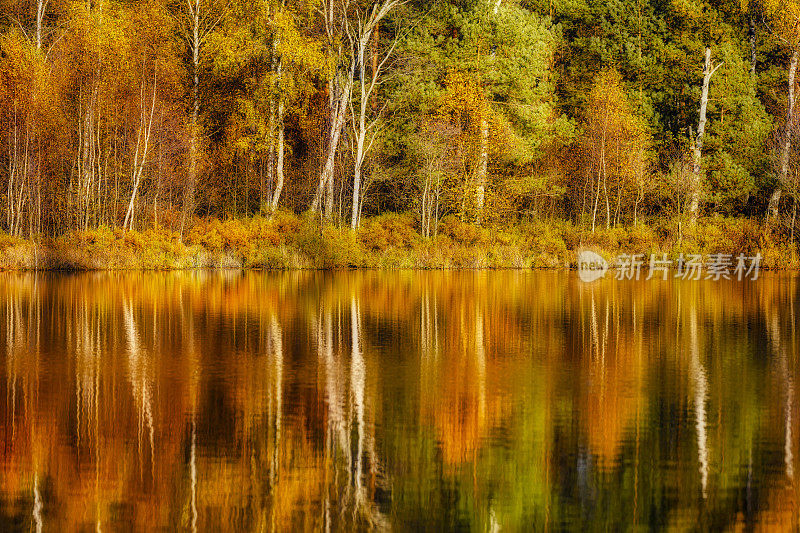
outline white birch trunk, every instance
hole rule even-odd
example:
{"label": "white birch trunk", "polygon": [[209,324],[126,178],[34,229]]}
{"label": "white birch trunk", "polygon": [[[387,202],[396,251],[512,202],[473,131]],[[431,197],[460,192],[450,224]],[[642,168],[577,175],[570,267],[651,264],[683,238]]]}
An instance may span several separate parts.
{"label": "white birch trunk", "polygon": [[709,86],[711,78],[715,72],[723,63],[712,69],[711,56],[711,47],[706,47],[705,52],[704,75],[701,94],[700,113],[696,138],[693,153],[693,170],[690,176],[689,193],[689,212],[691,219],[691,224],[695,224],[698,216],[700,195],[700,175],[702,167],[702,151],[704,138],[705,128],[707,120],[706,114],[707,110]]}
{"label": "white birch trunk", "polygon": [[[485,108],[481,110],[480,127],[480,148],[478,165],[476,177],[475,203],[476,209],[476,220],[478,224],[483,223],[485,203],[485,193],[488,171],[488,146],[489,136],[488,111],[488,103]],[[492,0],[490,3],[493,15],[497,15],[502,0]]]}
{"label": "white birch trunk", "polygon": [[[335,160],[339,142],[351,99],[356,69],[361,67],[361,79],[362,87],[364,82],[363,53],[377,24],[393,9],[400,4],[402,0],[384,0],[384,3],[373,5],[371,13],[358,22],[358,26],[354,31],[349,20],[342,21],[349,40],[350,56],[349,67],[343,84],[335,77],[329,81],[330,91],[331,120],[324,164],[320,174],[317,190],[311,205],[311,211],[318,211],[323,199],[325,203],[325,216],[330,220],[333,209],[333,185]],[[329,40],[332,40],[334,20],[333,0],[328,0],[326,7],[326,30]],[[373,75],[373,81],[368,89],[367,100],[377,77],[377,70]],[[354,206],[357,221],[360,204],[355,199]],[[362,93],[362,99],[366,96]]]}
{"label": "white birch trunk", "polygon": [[[352,89],[355,65],[355,60],[353,60],[347,76],[347,80],[338,97],[334,97],[333,102],[332,119],[329,132],[325,162],[321,172],[317,190],[311,206],[311,211],[318,211],[324,199],[326,208],[325,213],[326,217],[331,218],[333,201],[331,194],[336,153],[338,149],[339,141],[346,116],[347,106]],[[336,83],[332,82],[331,86],[335,89]]]}
{"label": "white birch trunk", "polygon": [[[363,37],[359,39],[357,54],[357,65],[361,72],[360,81],[360,105],[357,124],[354,128],[356,140],[356,151],[355,155],[351,219],[351,229],[355,229],[358,225],[359,204],[361,184],[361,173],[365,155],[366,119],[367,106],[369,95],[366,91],[364,54],[367,41]],[[373,84],[374,80],[375,72],[373,72]]]}
{"label": "white birch trunk", "polygon": [[476,178],[476,219],[478,224],[482,223],[484,213],[485,195],[486,182],[488,169],[488,146],[489,130],[487,114],[488,110],[484,108],[481,112],[480,133],[480,150],[478,166]]}
{"label": "white birch trunk", "polygon": [[[277,98],[277,146],[276,144],[277,159],[275,168],[276,180],[275,187],[271,201],[271,211],[273,212],[277,210],[284,183],[284,152],[285,148],[284,133],[284,98],[279,94]],[[277,88],[280,93],[281,89],[282,69],[282,59],[279,59],[277,66]]]}
{"label": "white birch trunk", "polygon": [[752,14],[749,19],[749,42],[750,46],[751,58],[750,72],[751,76],[755,77],[756,73],[757,60],[756,37],[756,31],[755,22]]}
{"label": "white birch trunk", "polygon": [[188,172],[181,219],[180,234],[183,235],[186,221],[194,209],[194,199],[197,179],[198,141],[199,93],[199,67],[201,40],[200,15],[200,0],[188,0],[188,5],[191,22],[190,50],[192,54],[192,107],[190,128]]}
{"label": "white birch trunk", "polygon": [[767,215],[768,219],[776,219],[778,215],[778,210],[779,204],[782,194],[782,188],[787,183],[789,170],[789,163],[795,116],[795,105],[796,101],[795,86],[795,82],[798,60],[798,51],[794,50],[790,62],[788,76],[788,90],[787,113],[784,137],[781,149],[779,182],[769,200]]}
{"label": "white birch trunk", "polygon": [[[146,112],[146,108],[142,108],[140,125],[132,172],[132,182],[133,186],[126,213],[123,224],[123,229],[132,229],[134,216],[134,209],[139,187],[141,183],[144,168],[147,161],[152,124],[156,101],[156,84],[154,79],[152,100],[148,118]],[[143,86],[142,97],[144,90],[144,84]]]}
{"label": "white birch trunk", "polygon": [[42,42],[43,26],[44,18],[46,13],[47,5],[49,2],[49,0],[37,0],[36,28],[36,33],[35,37],[37,50],[41,50]]}

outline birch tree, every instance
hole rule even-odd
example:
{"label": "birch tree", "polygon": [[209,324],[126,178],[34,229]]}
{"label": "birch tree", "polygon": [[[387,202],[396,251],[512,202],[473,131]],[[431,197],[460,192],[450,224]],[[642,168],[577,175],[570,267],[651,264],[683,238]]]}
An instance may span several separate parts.
{"label": "birch tree", "polygon": [[711,56],[711,47],[706,47],[705,52],[704,71],[703,82],[702,86],[698,126],[693,148],[693,171],[690,176],[689,193],[689,206],[688,211],[693,225],[696,223],[699,209],[699,205],[701,184],[702,152],[707,118],[707,112],[709,87],[712,76],[723,63],[713,66]]}
{"label": "birch tree", "polygon": [[145,97],[147,88],[146,83],[142,80],[140,100],[140,119],[137,131],[137,137],[131,172],[132,189],[123,224],[123,229],[133,229],[134,211],[138,193],[142,180],[144,169],[150,153],[151,143],[151,136],[156,103],[156,96],[157,80],[154,73],[152,85],[152,96],[149,107]]}
{"label": "birch tree", "polygon": [[584,127],[585,131],[582,141],[588,176],[587,190],[591,195],[591,208],[592,231],[596,228],[599,208],[605,212],[606,228],[610,227],[617,222],[623,198],[632,195],[636,196],[634,209],[638,211],[638,196],[643,176],[647,169],[648,152],[650,148],[650,136],[646,123],[634,113],[630,102],[624,91],[620,74],[612,69],[604,69],[598,74],[587,103],[587,116]]}
{"label": "birch tree", "polygon": [[154,209],[161,189],[176,181],[176,148],[185,134],[180,80],[183,72],[177,47],[175,22],[164,4],[149,2],[131,6],[99,2],[91,6],[76,4],[69,13],[69,29],[59,50],[54,68],[63,73],[65,105],[71,119],[69,123],[74,130],[69,148],[72,153],[66,189],[68,215],[74,228],[85,229],[102,224],[133,227],[142,210],[143,194],[151,201]]}
{"label": "birch tree", "polygon": [[[328,45],[335,53],[338,63],[328,81],[330,120],[324,159],[315,196],[311,204],[311,211],[318,211],[324,202],[324,213],[326,218],[331,219],[333,211],[333,185],[335,161],[339,143],[349,106],[356,73],[359,66],[363,66],[363,53],[369,42],[378,23],[404,1],[400,0],[384,0],[380,2],[371,2],[366,7],[352,6],[345,0],[323,0],[323,15]],[[361,50],[361,60],[359,60],[359,50]],[[341,69],[344,64],[346,69]]]}
{"label": "birch tree", "polygon": [[[287,7],[282,0],[273,19],[272,52],[271,64],[272,68],[270,110],[270,159],[268,178],[272,184],[274,168],[274,185],[269,203],[269,210],[273,213],[278,209],[286,179],[284,169],[287,147],[285,128],[285,117],[288,109],[299,101],[311,91],[313,78],[323,71],[327,63],[320,38],[309,32],[306,27],[310,25],[316,14],[307,9],[303,9],[299,6]],[[275,160],[273,168],[272,162],[273,155]]]}
{"label": "birch tree", "polygon": [[[480,144],[479,155],[479,160],[476,178],[476,214],[478,225],[482,222],[484,214],[486,183],[488,170],[489,148],[489,130],[488,109],[485,105],[480,114],[480,133],[479,140]],[[491,18],[497,17],[502,0],[488,0],[488,6],[491,10]]]}
{"label": "birch tree", "polygon": [[5,228],[8,233],[19,236],[41,234],[46,219],[53,221],[46,207],[52,198],[47,198],[43,189],[48,182],[48,171],[52,164],[49,158],[59,152],[43,150],[43,146],[58,144],[60,132],[57,127],[60,117],[58,88],[44,55],[20,32],[13,30],[8,34],[0,37],[0,121],[0,158],[5,171]]}
{"label": "birch tree", "polygon": [[787,98],[785,125],[780,149],[779,172],[779,177],[777,185],[770,197],[768,205],[767,214],[767,219],[777,219],[778,215],[778,209],[784,186],[788,183],[789,163],[792,141],[793,131],[796,119],[796,76],[798,60],[798,51],[796,47],[792,53],[788,69]]}
{"label": "birch tree", "polygon": [[216,83],[238,88],[223,97],[232,103],[224,122],[226,150],[238,164],[258,169],[259,210],[272,213],[278,208],[285,185],[284,166],[293,141],[285,132],[285,115],[292,112],[295,117],[303,117],[307,111],[297,104],[314,92],[316,79],[329,64],[319,36],[314,28],[317,15],[313,4],[289,4],[265,0],[257,3],[232,2],[228,8],[225,22],[208,36],[209,55],[213,57],[213,71]]}
{"label": "birch tree", "polygon": [[453,149],[453,138],[459,134],[458,129],[445,122],[439,122],[429,119],[423,126],[414,147],[422,164],[422,177],[420,206],[420,222],[422,236],[428,238],[435,236],[438,231],[438,223],[443,210],[443,200],[445,174],[454,170],[457,166]]}
{"label": "birch tree", "polygon": [[[373,147],[377,133],[377,126],[383,106],[379,110],[375,105],[375,91],[382,82],[382,73],[387,62],[392,55],[398,43],[399,36],[394,39],[379,61],[377,33],[371,38],[361,32],[361,20],[355,34],[350,34],[349,39],[355,43],[357,68],[361,74],[359,78],[358,89],[350,101],[350,114],[355,146],[351,219],[351,229],[356,229],[360,222],[362,199],[362,170],[367,155]],[[372,65],[369,77],[367,77],[367,66],[365,60],[368,46],[371,41],[373,49]],[[375,26],[377,30],[377,21]]]}
{"label": "birch tree", "polygon": [[[792,143],[793,131],[796,121],[796,76],[800,46],[800,0],[760,0],[771,32],[780,40],[791,54],[787,70],[787,100],[785,122],[780,143],[777,170],[777,183],[769,199],[766,216],[768,221],[777,219],[780,200],[783,193],[783,189],[789,181],[789,162]],[[742,8],[747,11],[749,5],[749,0],[741,0]]]}
{"label": "birch tree", "polygon": [[179,9],[179,14],[182,33],[187,43],[191,59],[191,96],[187,174],[181,216],[180,234],[183,234],[187,217],[193,212],[197,182],[199,151],[199,139],[202,134],[199,122],[199,117],[201,104],[200,85],[200,69],[208,36],[219,24],[223,20],[227,7],[227,0],[184,0]]}
{"label": "birch tree", "polygon": [[43,27],[49,1],[50,0],[37,0],[36,5],[36,32],[35,37],[37,50],[41,50],[42,46],[43,33],[44,29]]}

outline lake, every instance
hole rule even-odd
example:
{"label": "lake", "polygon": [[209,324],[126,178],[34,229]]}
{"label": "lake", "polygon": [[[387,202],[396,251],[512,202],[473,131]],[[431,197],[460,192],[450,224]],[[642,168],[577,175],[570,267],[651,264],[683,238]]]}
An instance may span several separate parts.
{"label": "lake", "polygon": [[767,273],[756,281],[580,281],[575,272],[535,271],[423,272],[225,272],[0,274],[1,424],[0,530],[201,530],[491,530],[786,529],[798,528],[800,416],[797,399],[800,285],[796,273]]}

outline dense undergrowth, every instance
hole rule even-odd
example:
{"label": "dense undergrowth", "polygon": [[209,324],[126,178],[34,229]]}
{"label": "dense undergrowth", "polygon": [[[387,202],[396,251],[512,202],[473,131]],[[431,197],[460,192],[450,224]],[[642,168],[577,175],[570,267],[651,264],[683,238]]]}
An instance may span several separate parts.
{"label": "dense undergrowth", "polygon": [[797,246],[776,230],[765,228],[761,221],[715,217],[701,219],[693,229],[675,219],[650,225],[642,224],[630,227],[599,228],[594,232],[561,220],[523,222],[507,227],[480,227],[449,215],[442,220],[436,238],[423,238],[418,231],[414,215],[390,213],[366,219],[357,231],[320,224],[317,219],[281,212],[269,219],[262,217],[221,221],[214,219],[200,220],[181,237],[178,233],[162,228],[133,231],[105,227],[86,231],[75,231],[54,239],[25,240],[0,234],[0,269],[147,269],[236,268],[290,269],[311,268],[554,268],[574,266],[576,249],[591,249],[610,259],[621,253],[637,254],[666,253],[675,258],[681,253],[725,253],[754,255],[761,252],[765,268],[798,268]]}

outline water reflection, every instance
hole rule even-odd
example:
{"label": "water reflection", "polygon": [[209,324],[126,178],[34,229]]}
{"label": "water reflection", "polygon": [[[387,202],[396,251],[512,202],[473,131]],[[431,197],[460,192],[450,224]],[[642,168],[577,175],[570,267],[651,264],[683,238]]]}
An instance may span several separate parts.
{"label": "water reflection", "polygon": [[754,282],[580,282],[570,273],[483,272],[479,273],[283,272],[58,275],[4,274],[0,277],[0,335],[5,341],[1,426],[0,530],[119,530],[135,522],[141,529],[245,530],[460,529],[492,530],[609,528],[798,529],[796,465],[798,338],[795,318],[796,276],[775,274]]}

